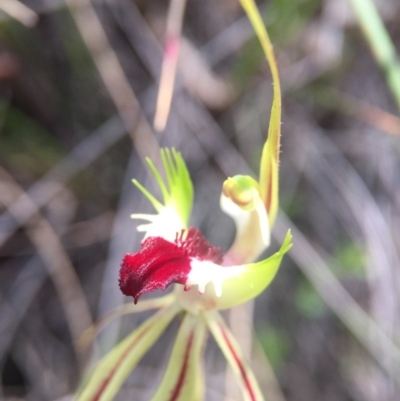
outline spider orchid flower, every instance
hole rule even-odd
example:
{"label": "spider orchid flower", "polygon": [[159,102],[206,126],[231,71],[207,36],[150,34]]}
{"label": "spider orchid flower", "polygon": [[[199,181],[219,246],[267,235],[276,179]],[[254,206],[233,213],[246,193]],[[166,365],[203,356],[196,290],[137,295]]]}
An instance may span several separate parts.
{"label": "spider orchid flower", "polygon": [[[204,388],[201,358],[207,331],[211,332],[237,378],[245,401],[264,401],[262,393],[238,345],[218,311],[236,306],[256,297],[268,286],[276,274],[284,254],[290,249],[292,236],[289,231],[278,251],[267,259],[255,262],[270,243],[270,234],[278,209],[278,173],[280,142],[281,98],[278,71],[271,43],[255,4],[253,0],[239,0],[246,12],[260,41],[271,69],[274,93],[267,141],[263,148],[258,182],[250,176],[236,176],[228,178],[223,184],[220,202],[222,210],[231,216],[236,224],[236,238],[226,254],[222,255],[221,250],[209,244],[199,231],[188,226],[193,200],[193,186],[183,158],[178,151],[165,149],[161,151],[166,181],[149,159],[148,164],[159,186],[163,199],[162,203],[137,181],[133,181],[155,208],[156,214],[133,214],[132,218],[147,221],[137,229],[145,234],[139,252],[125,255],[122,261],[119,282],[121,290],[125,295],[133,297],[134,303],[118,313],[118,317],[125,313],[154,309],[159,309],[154,315],[118,344],[98,363],[77,397],[77,401],[109,401],[113,399],[127,377],[150,347],[154,344],[177,314],[183,315],[181,323],[164,376],[150,401],[202,401]],[[163,290],[172,285],[174,289],[167,296],[138,301],[143,294],[157,290]]]}
{"label": "spider orchid flower", "polygon": [[[178,151],[165,149],[161,151],[167,183],[149,159],[148,164],[158,183],[163,197],[163,202],[159,201],[138,182],[133,182],[151,202],[157,213],[153,215],[139,214],[131,215],[135,219],[142,219],[149,222],[137,228],[145,233],[140,249],[137,253],[125,255],[121,265],[119,284],[122,292],[137,303],[141,295],[157,290],[163,290],[175,283],[173,291],[162,298],[140,301],[137,306],[148,305],[152,308],[161,307],[159,311],[120,343],[98,364],[78,398],[79,401],[107,401],[112,399],[130,372],[178,313],[184,314],[164,377],[151,401],[202,400],[204,387],[200,361],[207,330],[211,332],[237,377],[245,400],[260,401],[263,397],[255,379],[236,342],[218,311],[236,306],[255,297],[265,289],[275,276],[283,256],[291,248],[291,235],[289,231],[279,251],[263,261],[251,263],[247,260],[260,253],[269,243],[269,226],[268,213],[262,200],[257,182],[253,178],[240,176],[230,178],[224,183],[221,198],[224,209],[235,218],[237,225],[237,236],[233,245],[234,255],[228,251],[225,259],[220,249],[210,245],[198,230],[188,226],[193,197],[193,187],[183,158]],[[252,228],[252,239],[241,248],[240,243]],[[241,264],[231,265],[230,260],[242,260]],[[240,249],[245,250],[244,256],[239,254]]]}

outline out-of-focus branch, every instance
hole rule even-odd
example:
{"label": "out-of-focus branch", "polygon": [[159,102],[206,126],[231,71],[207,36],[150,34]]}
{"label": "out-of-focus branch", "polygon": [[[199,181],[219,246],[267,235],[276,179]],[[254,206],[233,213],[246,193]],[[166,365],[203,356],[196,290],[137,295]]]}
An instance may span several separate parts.
{"label": "out-of-focus branch", "polygon": [[[50,223],[43,217],[35,204],[30,199],[29,209],[36,211],[33,217],[27,224],[27,233],[30,239],[37,249],[38,253],[46,266],[48,273],[55,286],[63,306],[73,340],[77,341],[85,330],[93,325],[90,311],[84,294],[74,268],[57,235]],[[12,176],[7,173],[4,169],[0,167],[0,172],[2,179],[0,182],[0,202],[7,206],[24,193],[23,189],[16,183]],[[76,347],[77,356],[83,361],[81,354]],[[18,220],[19,216],[15,214],[14,218]],[[29,199],[25,193],[27,203]]]}
{"label": "out-of-focus branch", "polygon": [[387,134],[400,136],[400,118],[365,101],[366,100],[359,99],[346,93],[331,88],[328,90],[324,91],[323,96],[318,97],[318,103],[329,109],[334,109],[344,114],[357,119]]}
{"label": "out-of-focus branch", "polygon": [[[281,211],[275,229],[275,235],[279,240],[283,239],[289,226],[295,239],[294,245],[289,254],[313,285],[316,290],[325,302],[339,317],[358,340],[369,351],[376,361],[390,376],[394,383],[400,384],[400,351],[391,340],[369,315],[361,308],[344,288],[328,267],[328,262],[317,252],[304,235],[300,232],[292,221]],[[383,358],[382,350],[387,357]]]}
{"label": "out-of-focus branch", "polygon": [[22,267],[21,271],[13,282],[4,300],[2,298],[0,305],[0,363],[3,363],[7,351],[14,338],[14,335],[20,323],[33,301],[36,295],[47,278],[47,275],[44,269],[39,268],[40,260],[38,256],[34,256]]}
{"label": "out-of-focus branch", "polygon": [[[39,208],[46,204],[58,193],[64,188],[66,182],[74,176],[86,168],[104,152],[113,145],[125,135],[123,124],[119,118],[116,116],[111,118],[76,146],[72,151],[26,191],[17,198],[0,217],[0,246],[2,246],[18,228],[26,223],[36,212],[36,208],[30,208],[31,200]],[[18,216],[18,221],[12,217],[13,216]]]}
{"label": "out-of-focus branch", "polygon": [[38,19],[38,15],[32,10],[19,1],[17,0],[0,0],[0,9],[12,17],[20,22],[24,25],[28,27],[35,25]]}
{"label": "out-of-focus branch", "polygon": [[171,0],[167,17],[166,38],[164,50],[164,56],[162,66],[160,81],[160,85],[158,94],[154,124],[155,129],[161,131],[165,129],[171,105],[175,79],[179,55],[180,39],[181,35],[184,12],[186,4],[186,0]]}
{"label": "out-of-focus branch", "polygon": [[[175,102],[176,97],[182,94],[183,88],[208,109],[217,110],[223,110],[234,100],[235,92],[232,85],[223,78],[213,72],[212,65],[217,63],[236,49],[244,42],[244,37],[251,37],[243,27],[245,20],[240,24],[234,24],[233,28],[229,30],[229,34],[223,36],[226,40],[229,36],[230,42],[225,44],[228,48],[224,47],[222,39],[210,42],[210,46],[205,45],[204,50],[198,50],[185,36],[181,35],[180,40],[180,51],[177,70],[173,89]],[[157,14],[149,14],[146,21],[133,2],[128,0],[108,1],[113,16],[119,24],[142,61],[151,73],[156,82],[159,78],[159,67],[163,60],[163,55],[160,43],[164,39],[165,20]],[[157,84],[145,92],[144,98],[148,98],[148,94],[153,94]],[[231,42],[236,43],[234,48]],[[211,64],[209,58],[213,59]]]}
{"label": "out-of-focus branch", "polygon": [[[54,399],[54,395],[59,396],[68,392],[69,388],[68,378],[62,369],[58,369],[47,366],[49,354],[57,353],[57,368],[62,364],[62,354],[59,343],[55,344],[49,341],[51,337],[44,335],[43,330],[45,327],[41,326],[41,331],[32,335],[31,333],[37,331],[37,328],[32,327],[35,322],[29,315],[28,323],[24,322],[26,327],[18,333],[14,341],[16,345],[13,348],[11,354],[14,359],[27,378],[30,385],[29,392],[26,396],[32,399]],[[41,339],[46,345],[46,351],[44,354],[37,341],[34,340],[35,335]]]}
{"label": "out-of-focus branch", "polygon": [[159,148],[153,132],[150,126],[142,113],[140,105],[134,93],[116,54],[112,48],[105,31],[93,6],[89,0],[65,0],[68,6],[85,43],[89,50],[105,86],[123,121],[128,131],[131,135],[137,150],[142,159],[149,156],[153,160],[159,160]]}
{"label": "out-of-focus branch", "polygon": [[392,135],[400,136],[400,118],[368,103],[360,99],[357,99],[346,94],[340,93],[342,94],[338,94],[339,103],[339,107],[342,112],[354,117],[372,126],[377,128],[383,132]]}
{"label": "out-of-focus branch", "polygon": [[[101,77],[134,143],[136,149],[143,162],[146,156],[154,160],[156,165],[160,167],[160,160],[159,147],[151,127],[142,112],[141,108],[115,52],[110,43],[99,18],[90,0],[65,0],[68,6],[85,43],[90,52]],[[118,288],[109,284],[117,282],[119,264],[115,262],[115,258],[120,256],[123,252],[121,246],[128,246],[127,241],[131,241],[131,237],[126,236],[124,241],[111,241],[108,261],[105,271],[102,292],[99,303],[100,314],[106,313],[110,309],[123,303],[123,297]],[[113,236],[117,237],[120,233],[121,228],[127,225],[125,204],[126,193],[124,190],[120,200],[119,211],[113,229]],[[101,337],[100,342],[104,349],[115,343],[118,339],[119,325],[115,321],[108,332],[108,336]],[[134,161],[135,156],[132,152],[130,164]],[[123,183],[130,181],[127,176]],[[128,167],[127,173],[131,174]]]}

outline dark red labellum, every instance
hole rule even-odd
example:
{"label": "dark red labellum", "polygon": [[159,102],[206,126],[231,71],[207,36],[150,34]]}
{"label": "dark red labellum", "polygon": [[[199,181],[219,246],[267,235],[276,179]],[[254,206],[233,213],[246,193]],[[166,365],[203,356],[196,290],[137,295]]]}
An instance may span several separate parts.
{"label": "dark red labellum", "polygon": [[208,260],[217,263],[221,262],[221,250],[210,245],[202,236],[200,231],[192,228],[188,231],[186,237],[184,230],[176,236],[175,244],[160,237],[149,237],[142,244],[140,251],[134,254],[127,254],[122,261],[119,282],[120,288],[123,294],[133,297],[136,303],[142,294],[160,289],[164,290],[172,283],[186,284],[191,268],[190,264],[191,258],[195,258],[199,260]]}
{"label": "dark red labellum", "polygon": [[125,255],[121,266],[119,282],[120,288],[123,294],[133,297],[136,303],[142,294],[160,289],[165,290],[170,284],[175,283],[185,284],[190,270],[190,258],[183,248],[160,237],[149,237],[143,242],[141,250],[135,254],[129,254]]}

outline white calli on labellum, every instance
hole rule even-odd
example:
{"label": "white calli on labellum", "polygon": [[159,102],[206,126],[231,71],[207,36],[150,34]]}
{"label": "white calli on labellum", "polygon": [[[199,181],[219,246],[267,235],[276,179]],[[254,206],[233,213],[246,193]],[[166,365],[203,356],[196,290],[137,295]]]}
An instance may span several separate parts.
{"label": "white calli on labellum", "polygon": [[[193,228],[188,229],[188,214],[179,213],[179,209],[191,211],[192,193],[192,185],[187,182],[190,178],[181,155],[174,150],[165,149],[161,152],[167,177],[168,187],[164,184],[159,173],[152,163],[148,161],[163,194],[165,204],[161,203],[138,183],[134,181],[136,185],[152,203],[159,213],[158,215],[149,215],[135,214],[131,216],[136,219],[146,219],[151,222],[138,228],[145,233],[140,251],[134,254],[128,254],[124,257],[120,273],[120,288],[125,295],[133,297],[136,303],[142,294],[160,289],[164,290],[171,284],[181,284],[184,291],[188,291],[195,287],[196,291],[207,299],[208,309],[225,309],[244,302],[258,295],[270,282],[274,276],[281,258],[274,256],[261,262],[235,265],[227,265],[220,249],[209,244],[199,231]],[[269,226],[267,213],[259,209],[263,204],[259,195],[257,182],[249,176],[236,176],[227,180],[224,184],[221,199],[240,211],[234,216],[237,224],[237,237],[229,253],[239,253],[236,244],[240,247],[244,243],[246,248],[237,259],[252,260],[269,245]],[[171,208],[176,208],[169,225],[160,227],[166,218],[164,213]],[[200,305],[205,304],[201,296],[197,298]],[[282,249],[277,253],[281,256],[286,250]],[[210,294],[215,299],[210,302]]]}

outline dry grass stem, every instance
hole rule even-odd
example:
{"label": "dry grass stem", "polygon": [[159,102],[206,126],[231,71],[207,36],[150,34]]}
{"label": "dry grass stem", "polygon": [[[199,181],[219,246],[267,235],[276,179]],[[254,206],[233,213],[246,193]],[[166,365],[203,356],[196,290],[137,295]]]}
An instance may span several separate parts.
{"label": "dry grass stem", "polygon": [[[11,203],[6,211],[0,215],[0,225],[3,229],[0,233],[0,247],[6,242],[20,226],[25,224],[36,212],[36,208],[31,208],[31,199],[39,209],[47,204],[51,199],[64,189],[67,182],[76,175],[86,168],[125,135],[125,131],[123,125],[118,117],[113,117],[101,126],[69,152],[70,153],[45,174],[42,178],[37,181],[25,192]],[[13,216],[19,216],[17,221]]]}
{"label": "dry grass stem", "polygon": [[78,29],[92,56],[101,77],[128,131],[131,135],[137,150],[143,161],[146,157],[150,157],[155,161],[159,160],[159,147],[156,141],[152,130],[141,111],[141,107],[134,93],[116,54],[111,46],[103,27],[95,11],[91,2],[87,0],[65,0],[77,25]]}
{"label": "dry grass stem", "polygon": [[[286,233],[287,227],[290,226],[296,241],[291,251],[290,256],[294,259],[296,263],[313,285],[321,297],[326,303],[338,316],[346,326],[358,340],[371,354],[375,359],[376,363],[382,367],[395,383],[400,384],[400,350],[387,335],[355,301],[329,269],[328,263],[315,249],[303,234],[299,231],[295,225],[284,213],[280,212],[276,227],[276,237],[282,239]],[[385,358],[381,357],[384,351]]]}
{"label": "dry grass stem", "polygon": [[[78,277],[68,255],[65,251],[61,242],[58,236],[49,222],[44,218],[35,204],[31,200],[29,205],[28,196],[24,193],[31,210],[36,210],[34,217],[27,223],[27,233],[30,239],[35,246],[56,288],[63,306],[73,341],[78,340],[84,331],[93,325],[90,311]],[[4,181],[0,182],[1,187],[0,190],[1,202],[8,206],[17,198],[23,195],[24,191],[6,171],[0,167],[0,173]],[[76,352],[79,358],[83,357],[77,347]],[[18,220],[18,215],[14,217]],[[81,359],[82,363],[86,362]]]}
{"label": "dry grass stem", "polygon": [[27,27],[31,27],[36,24],[37,20],[38,20],[38,16],[35,12],[18,0],[1,0],[0,5],[0,9],[9,15],[14,18]]}
{"label": "dry grass stem", "polygon": [[165,38],[164,54],[161,72],[160,83],[156,106],[156,111],[154,121],[154,126],[157,131],[164,131],[168,118],[171,105],[174,88],[175,79],[179,56],[180,44],[182,29],[183,18],[186,4],[186,0],[171,0],[167,16],[167,20]]}

